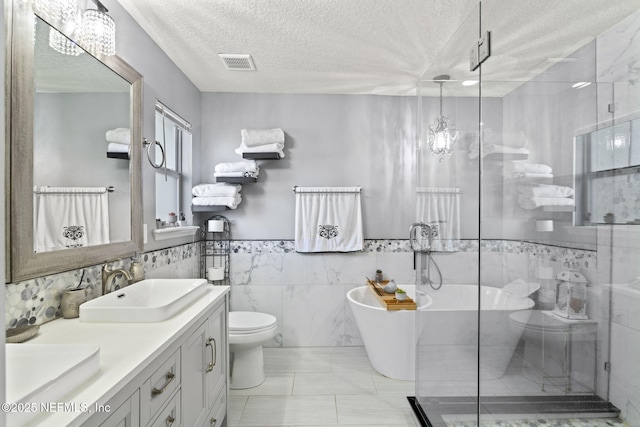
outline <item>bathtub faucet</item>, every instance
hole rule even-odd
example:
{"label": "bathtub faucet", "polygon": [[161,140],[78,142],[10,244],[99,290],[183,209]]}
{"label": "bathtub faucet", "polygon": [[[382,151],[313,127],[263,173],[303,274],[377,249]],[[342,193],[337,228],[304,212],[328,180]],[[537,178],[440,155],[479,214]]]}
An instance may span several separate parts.
{"label": "bathtub faucet", "polygon": [[[416,222],[411,225],[409,232],[409,237],[410,245],[412,250],[418,252],[430,252],[433,241],[433,233],[432,226],[426,223],[422,222]],[[427,239],[427,247],[425,248],[422,243],[418,243],[418,236],[422,240],[425,236]],[[419,236],[418,235],[418,229],[420,232]]]}

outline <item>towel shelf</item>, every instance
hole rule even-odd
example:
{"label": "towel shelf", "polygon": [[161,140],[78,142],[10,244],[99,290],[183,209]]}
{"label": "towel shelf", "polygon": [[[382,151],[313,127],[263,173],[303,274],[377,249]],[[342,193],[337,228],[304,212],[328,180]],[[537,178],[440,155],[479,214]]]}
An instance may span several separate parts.
{"label": "towel shelf", "polygon": [[214,205],[192,205],[191,208],[192,212],[196,213],[199,212],[211,212],[224,211],[230,209],[226,206]]}
{"label": "towel shelf", "polygon": [[258,178],[254,177],[216,177],[216,182],[225,183],[237,184],[250,183],[256,183]]}
{"label": "towel shelf", "polygon": [[245,159],[264,160],[279,160],[280,156],[278,152],[246,152],[241,156]]}
{"label": "towel shelf", "polygon": [[124,159],[129,160],[129,155],[128,153],[114,152],[107,152],[107,158]]}

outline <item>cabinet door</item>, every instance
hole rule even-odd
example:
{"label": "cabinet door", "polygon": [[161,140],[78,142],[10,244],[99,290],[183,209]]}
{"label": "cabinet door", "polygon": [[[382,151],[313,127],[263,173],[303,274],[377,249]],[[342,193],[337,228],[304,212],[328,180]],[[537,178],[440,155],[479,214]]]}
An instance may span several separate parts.
{"label": "cabinet door", "polygon": [[227,339],[226,332],[226,314],[225,308],[223,305],[207,320],[207,331],[205,369],[207,393],[207,404],[210,411],[222,392],[226,392],[226,387],[224,387],[226,374],[226,357],[227,347],[226,343]]}
{"label": "cabinet door", "polygon": [[208,412],[209,405],[206,399],[205,349],[207,338],[206,328],[207,324],[203,323],[187,340],[182,347],[182,414],[184,426],[198,426],[203,425]]}
{"label": "cabinet door", "polygon": [[111,414],[104,422],[100,424],[100,427],[140,427],[139,406],[139,392],[137,389],[134,394]]}

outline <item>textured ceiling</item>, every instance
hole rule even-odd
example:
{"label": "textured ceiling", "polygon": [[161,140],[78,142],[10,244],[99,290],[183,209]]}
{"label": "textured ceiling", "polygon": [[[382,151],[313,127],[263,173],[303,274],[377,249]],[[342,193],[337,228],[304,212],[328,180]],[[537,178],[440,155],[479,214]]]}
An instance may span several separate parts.
{"label": "textured ceiling", "polygon": [[[445,73],[458,80],[473,78],[475,73],[469,73],[469,50],[478,33],[478,0],[117,0],[202,92],[329,93],[407,95],[415,93],[416,81],[424,73],[424,77]],[[499,96],[553,64],[547,59],[565,57],[640,7],[640,0],[483,0],[482,5],[483,28],[492,31],[492,56],[483,68],[483,81],[512,82],[494,86],[494,95]],[[252,55],[257,71],[228,71],[218,57],[219,53]]]}

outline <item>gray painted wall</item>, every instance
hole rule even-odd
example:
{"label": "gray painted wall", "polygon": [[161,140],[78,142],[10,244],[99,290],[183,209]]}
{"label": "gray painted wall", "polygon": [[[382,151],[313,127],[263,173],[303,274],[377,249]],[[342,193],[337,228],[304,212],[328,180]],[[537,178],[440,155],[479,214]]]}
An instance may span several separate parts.
{"label": "gray painted wall", "polygon": [[[244,185],[242,191],[243,201],[237,209],[223,212],[232,222],[232,238],[237,239],[294,239],[294,201],[293,186],[362,186],[364,232],[366,239],[393,238],[407,238],[408,229],[415,216],[416,154],[416,124],[417,98],[355,95],[313,95],[202,93],[202,121],[201,182],[214,182],[214,168],[217,163],[238,161],[242,158],[234,152],[240,143],[240,130],[244,128],[282,128],[286,134],[285,159],[260,161],[260,174],[257,183]],[[456,118],[458,128],[462,133],[460,144],[446,171],[446,179],[436,171],[446,163],[430,162],[425,173],[435,177],[432,185],[461,185],[465,194],[462,204],[463,238],[477,237],[477,209],[472,208],[477,201],[477,169],[466,156],[467,139],[477,131],[478,101],[466,98],[452,99],[448,116]],[[431,122],[437,113],[438,100],[431,98],[426,101],[425,115]],[[489,103],[494,115],[501,116],[500,99]],[[200,214],[200,221],[211,215]]]}
{"label": "gray painted wall", "polygon": [[[197,87],[187,79],[183,73],[121,6],[116,0],[106,0],[102,2],[108,9],[117,24],[116,47],[118,55],[144,76],[143,111],[143,120],[142,135],[150,141],[155,140],[155,102],[158,100],[192,124],[193,142],[193,158],[197,160],[200,156],[201,127],[200,122],[200,93]],[[143,153],[142,173],[143,189],[143,221],[148,225],[147,242],[143,250],[147,251],[191,241],[191,238],[166,240],[158,242],[154,240],[151,231],[155,226],[155,171],[146,159],[146,153]],[[193,162],[193,181],[198,183],[200,176],[200,162]]]}

